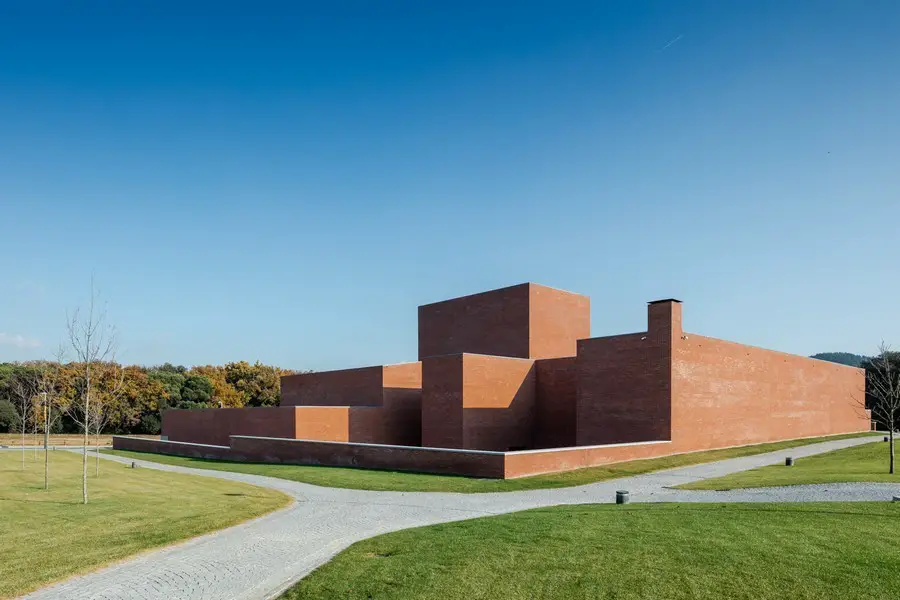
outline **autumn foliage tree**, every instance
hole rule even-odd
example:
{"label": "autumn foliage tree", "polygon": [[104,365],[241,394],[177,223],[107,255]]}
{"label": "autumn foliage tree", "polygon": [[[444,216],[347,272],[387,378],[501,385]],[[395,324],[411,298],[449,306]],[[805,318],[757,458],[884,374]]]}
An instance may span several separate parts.
{"label": "autumn foliage tree", "polygon": [[[122,366],[110,360],[92,364],[93,381],[102,404],[104,433],[129,434],[159,434],[162,414],[172,408],[187,409],[214,407],[270,406],[280,403],[280,377],[294,371],[259,363],[241,361],[220,365],[203,365],[189,368],[170,364],[151,367],[135,365]],[[83,430],[72,416],[72,403],[80,400],[80,385],[84,378],[85,364],[81,362],[36,361],[21,363],[0,363],[0,432],[20,430],[15,404],[11,401],[16,397],[12,390],[13,374],[30,373],[36,376],[43,368],[53,373],[57,416],[50,425],[50,431],[56,433],[72,433]],[[122,378],[121,388],[118,394],[108,394],[109,383],[115,380],[116,372]],[[96,435],[96,429],[92,426],[91,431]]]}

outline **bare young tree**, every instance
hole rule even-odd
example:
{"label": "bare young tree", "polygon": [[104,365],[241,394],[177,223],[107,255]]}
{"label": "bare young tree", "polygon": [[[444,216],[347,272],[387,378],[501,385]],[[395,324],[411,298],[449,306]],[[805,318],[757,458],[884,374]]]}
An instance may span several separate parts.
{"label": "bare young tree", "polygon": [[62,385],[61,379],[62,365],[65,359],[65,350],[61,345],[57,352],[55,362],[45,364],[40,372],[37,389],[39,406],[37,414],[44,436],[43,448],[44,452],[44,490],[49,489],[49,436],[54,426],[61,418],[64,407],[60,392]]}
{"label": "bare young tree", "polygon": [[26,442],[26,433],[29,425],[33,420],[33,410],[35,398],[37,391],[36,379],[32,373],[24,370],[16,374],[11,387],[15,402],[14,404],[19,422],[19,426],[21,434],[22,462],[22,469],[25,470]]}
{"label": "bare young tree", "polygon": [[879,347],[879,354],[865,362],[866,374],[866,406],[871,412],[872,419],[888,430],[890,459],[889,466],[889,473],[894,474],[895,464],[894,437],[900,415],[900,353],[892,351],[890,347],[883,342]]}
{"label": "bare young tree", "polygon": [[69,342],[82,371],[78,397],[71,405],[69,413],[72,418],[83,430],[82,490],[84,503],[88,504],[88,483],[87,468],[89,439],[92,423],[92,403],[96,384],[94,377],[99,364],[105,362],[113,355],[116,344],[116,333],[114,328],[107,323],[105,308],[98,306],[99,300],[92,278],[90,299],[86,313],[76,310],[67,320],[67,326]]}

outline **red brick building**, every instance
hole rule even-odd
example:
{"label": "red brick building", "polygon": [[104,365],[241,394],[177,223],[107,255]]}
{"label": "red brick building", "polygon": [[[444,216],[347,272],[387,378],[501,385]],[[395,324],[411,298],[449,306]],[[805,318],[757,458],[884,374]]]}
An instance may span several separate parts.
{"label": "red brick building", "polygon": [[[864,373],[859,369],[733,343],[684,332],[681,301],[671,299],[649,302],[647,331],[591,339],[589,297],[528,283],[418,307],[418,362],[282,377],[282,406],[273,408],[171,410],[163,415],[163,442],[154,442],[158,451],[236,459],[412,470],[500,477],[514,477],[631,459],[772,441],[869,430],[871,422],[854,401],[864,387]],[[146,443],[119,438],[117,448]]]}

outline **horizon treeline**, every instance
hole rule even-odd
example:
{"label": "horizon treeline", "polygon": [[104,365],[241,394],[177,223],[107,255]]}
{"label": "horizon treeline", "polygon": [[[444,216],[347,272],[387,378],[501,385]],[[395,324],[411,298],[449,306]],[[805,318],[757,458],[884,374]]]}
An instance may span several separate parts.
{"label": "horizon treeline", "polygon": [[[120,434],[160,434],[162,413],[169,408],[194,409],[215,407],[274,406],[280,403],[280,377],[298,372],[256,362],[238,361],[220,365],[207,365],[188,367],[167,363],[155,366],[129,365],[107,362],[94,365],[97,398],[102,408],[102,432]],[[21,432],[21,400],[17,394],[17,384],[49,376],[53,381],[52,386],[59,418],[53,420],[53,433],[76,433],[79,427],[66,410],[77,396],[84,366],[76,361],[61,364],[54,361],[0,362],[0,432]],[[42,420],[38,414],[29,418],[35,425]]]}

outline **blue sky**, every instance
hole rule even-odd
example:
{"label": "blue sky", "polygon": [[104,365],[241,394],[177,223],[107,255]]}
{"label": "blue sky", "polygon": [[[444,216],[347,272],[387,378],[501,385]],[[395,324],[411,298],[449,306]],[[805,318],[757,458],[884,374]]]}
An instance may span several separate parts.
{"label": "blue sky", "polygon": [[797,353],[838,350],[871,353],[882,338],[900,345],[896,259],[900,201],[900,5],[895,2],[567,2],[79,3],[7,0],[0,5],[0,197],[4,274],[0,281],[0,361],[48,357],[63,336],[66,310],[86,302],[92,273],[120,335],[123,361],[201,364],[247,359],[294,368],[327,369],[416,359],[416,305],[530,280],[592,296],[593,336],[644,329],[647,300],[674,296],[684,300],[685,327],[689,331]]}

